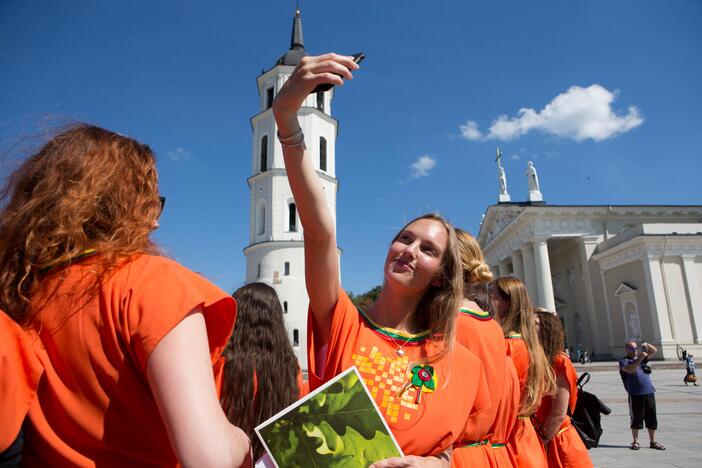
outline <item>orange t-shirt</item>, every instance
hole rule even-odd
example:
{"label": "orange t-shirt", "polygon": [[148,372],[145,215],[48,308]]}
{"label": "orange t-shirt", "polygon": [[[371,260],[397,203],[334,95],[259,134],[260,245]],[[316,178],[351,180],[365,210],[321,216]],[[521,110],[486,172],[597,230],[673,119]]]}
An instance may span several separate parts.
{"label": "orange t-shirt", "polygon": [[26,332],[10,317],[0,310],[0,377],[0,412],[2,419],[0,426],[0,452],[6,450],[14,441],[18,435],[25,417],[35,396],[38,383],[43,371],[40,363],[34,353]]}
{"label": "orange t-shirt", "polygon": [[[568,383],[570,395],[569,396],[568,409],[572,415],[573,410],[574,411],[577,399],[577,373],[570,359],[563,352],[555,356],[552,364],[556,377],[564,375]],[[535,414],[537,420],[542,426],[550,412],[552,404],[553,396],[549,395],[545,395],[542,399],[540,405]],[[566,428],[570,423],[570,418],[566,416],[560,428]]]}
{"label": "orange t-shirt", "polygon": [[[508,448],[518,467],[526,468],[547,467],[545,453],[538,436],[530,420],[527,415],[518,417],[508,443]],[[516,333],[511,333],[506,336],[507,350],[507,355],[512,358],[520,382],[520,396],[525,391],[530,361],[528,350],[522,336]]]}
{"label": "orange t-shirt", "polygon": [[[51,300],[38,312],[36,327],[38,338],[34,347],[45,370],[29,415],[30,421],[25,436],[24,463],[29,466],[89,466],[176,465],[177,461],[146,377],[146,367],[150,354],[158,344],[189,312],[198,307],[202,309],[206,324],[213,367],[218,374],[222,367],[220,356],[232,332],[236,314],[235,301],[226,293],[199,275],[164,257],[138,254],[101,283],[95,295],[75,294],[84,291],[94,275],[96,257],[87,258],[68,267],[51,272],[44,281],[44,291],[56,291]],[[39,293],[34,304],[42,304],[42,297]]]}
{"label": "orange t-shirt", "polygon": [[[308,352],[310,389],[314,389],[355,364],[405,455],[427,456],[441,453],[450,448],[464,431],[468,416],[487,410],[490,404],[482,362],[458,343],[451,352],[430,364],[434,369],[436,391],[429,393],[422,390],[419,404],[416,399],[418,390],[413,386],[400,393],[412,377],[410,368],[419,362],[438,353],[441,346],[430,340],[427,333],[411,335],[377,325],[357,310],[344,291],[340,291],[339,299],[332,312],[328,345],[321,349],[317,346],[314,335],[313,315],[310,310],[308,322]],[[398,356],[398,347],[404,352]]]}
{"label": "orange t-shirt", "polygon": [[505,383],[506,355],[506,347],[502,327],[485,312],[461,308],[457,316],[456,329],[456,340],[479,358],[483,364],[492,405],[489,410],[469,419],[466,431],[454,447],[452,461],[452,466],[495,466],[493,448],[480,442],[492,439],[493,427],[498,423],[496,416],[500,405]]}
{"label": "orange t-shirt", "polygon": [[[566,415],[556,434],[545,447],[546,455],[549,467],[566,468],[587,468],[593,466],[588,451],[577,432],[571,423],[570,417]],[[568,384],[570,394],[569,396],[568,409],[572,415],[577,401],[577,373],[571,361],[564,353],[559,353],[554,359],[552,364],[556,377],[564,376]],[[535,414],[535,419],[542,426],[550,413],[553,397],[548,395],[543,397],[540,406]]]}
{"label": "orange t-shirt", "polygon": [[530,361],[528,350],[521,334],[512,333],[505,336],[507,356],[512,358],[519,379],[520,387],[520,395],[524,390],[528,376],[528,372]]}

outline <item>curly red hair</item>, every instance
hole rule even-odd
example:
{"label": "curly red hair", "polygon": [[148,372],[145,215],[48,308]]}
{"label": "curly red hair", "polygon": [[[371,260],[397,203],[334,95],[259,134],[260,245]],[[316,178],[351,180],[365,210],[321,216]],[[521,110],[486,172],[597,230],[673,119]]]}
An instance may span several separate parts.
{"label": "curly red hair", "polygon": [[155,156],[149,147],[132,139],[92,125],[78,124],[56,135],[34,154],[26,159],[9,177],[0,195],[3,207],[0,213],[0,307],[21,325],[27,325],[31,319],[30,302],[46,271],[55,266],[69,263],[90,248],[97,250],[100,259],[96,283],[127,257],[139,253],[156,253],[157,249],[149,239],[161,210]]}

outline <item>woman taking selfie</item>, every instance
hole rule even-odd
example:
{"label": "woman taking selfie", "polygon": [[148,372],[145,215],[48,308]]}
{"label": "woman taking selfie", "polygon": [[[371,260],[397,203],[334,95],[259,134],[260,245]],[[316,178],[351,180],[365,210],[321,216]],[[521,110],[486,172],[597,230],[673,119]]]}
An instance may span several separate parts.
{"label": "woman taking selfie", "polygon": [[569,416],[575,409],[577,397],[577,375],[573,364],[563,351],[564,347],[564,335],[562,323],[556,314],[546,311],[536,311],[535,316],[540,342],[548,359],[552,366],[556,377],[557,390],[555,395],[547,395],[543,397],[540,405],[534,416],[535,424],[544,444],[549,468],[585,468],[593,466],[587,450],[571,421]]}
{"label": "woman taking selfie", "polygon": [[306,284],[310,302],[308,341],[310,384],[312,389],[350,367],[356,365],[407,458],[377,462],[373,466],[448,466],[451,447],[463,430],[469,415],[487,409],[485,381],[481,362],[462,346],[451,347],[462,287],[461,269],[455,248],[456,239],[453,228],[438,215],[427,215],[410,222],[392,239],[384,264],[384,286],[378,300],[366,311],[357,310],[341,287],[339,276],[339,261],[334,224],[319,180],[306,147],[296,114],[310,92],[320,83],[343,84],[342,77],[349,80],[358,66],[351,57],[329,54],[317,57],[304,57],[275,98],[273,109],[283,150],[287,174],[304,229]]}
{"label": "woman taking selfie", "polygon": [[228,422],[218,402],[213,372],[232,329],[236,312],[234,299],[207,280],[159,254],[151,239],[165,200],[159,196],[155,157],[148,146],[96,126],[78,125],[54,137],[13,171],[3,192],[4,205],[0,217],[0,308],[25,329],[44,371],[31,404],[25,429],[24,465],[30,466],[130,466],[134,465],[237,466],[250,463],[249,442],[245,434]]}
{"label": "woman taking selfie", "polygon": [[546,467],[545,453],[530,419],[540,403],[543,396],[552,394],[556,391],[553,371],[539,343],[532,305],[525,287],[521,281],[510,277],[497,278],[491,285],[490,292],[497,318],[501,325],[506,338],[507,354],[513,360],[520,382],[520,404],[517,422],[508,442],[508,449],[519,467]]}
{"label": "woman taking selfie", "polygon": [[[506,434],[503,428],[505,422],[511,426],[516,414],[518,403],[518,384],[513,380],[505,381],[512,376],[508,375],[506,349],[505,341],[501,327],[479,303],[489,306],[483,286],[494,278],[484,260],[482,252],[476,239],[464,230],[456,229],[458,248],[463,274],[463,286],[464,296],[457,319],[456,340],[477,356],[483,364],[492,405],[490,409],[470,419],[462,440],[454,446],[452,457],[452,465],[458,467],[484,467],[511,466],[505,445]],[[503,400],[506,390],[510,394]],[[508,384],[511,388],[505,389]]]}

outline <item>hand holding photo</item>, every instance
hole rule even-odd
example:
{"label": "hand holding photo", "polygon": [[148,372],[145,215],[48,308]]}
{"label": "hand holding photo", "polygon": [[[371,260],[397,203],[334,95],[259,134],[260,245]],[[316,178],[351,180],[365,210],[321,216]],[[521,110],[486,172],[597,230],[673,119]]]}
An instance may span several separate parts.
{"label": "hand holding photo", "polygon": [[374,462],[388,458],[404,456],[400,448],[367,389],[355,366],[339,375],[303,399],[290,406],[257,427],[256,432],[277,467],[305,467],[314,466],[337,467],[366,467]]}

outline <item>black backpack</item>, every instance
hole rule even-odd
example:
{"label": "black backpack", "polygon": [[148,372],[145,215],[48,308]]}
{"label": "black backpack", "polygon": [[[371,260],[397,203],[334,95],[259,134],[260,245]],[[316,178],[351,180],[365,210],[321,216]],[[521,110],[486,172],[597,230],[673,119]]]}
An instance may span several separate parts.
{"label": "black backpack", "polygon": [[579,377],[577,383],[578,393],[576,405],[572,414],[568,411],[572,424],[575,428],[587,449],[597,447],[602,434],[601,419],[601,414],[608,415],[611,413],[611,409],[601,401],[598,397],[591,393],[584,391],[583,387],[590,379],[590,374],[586,372]]}

